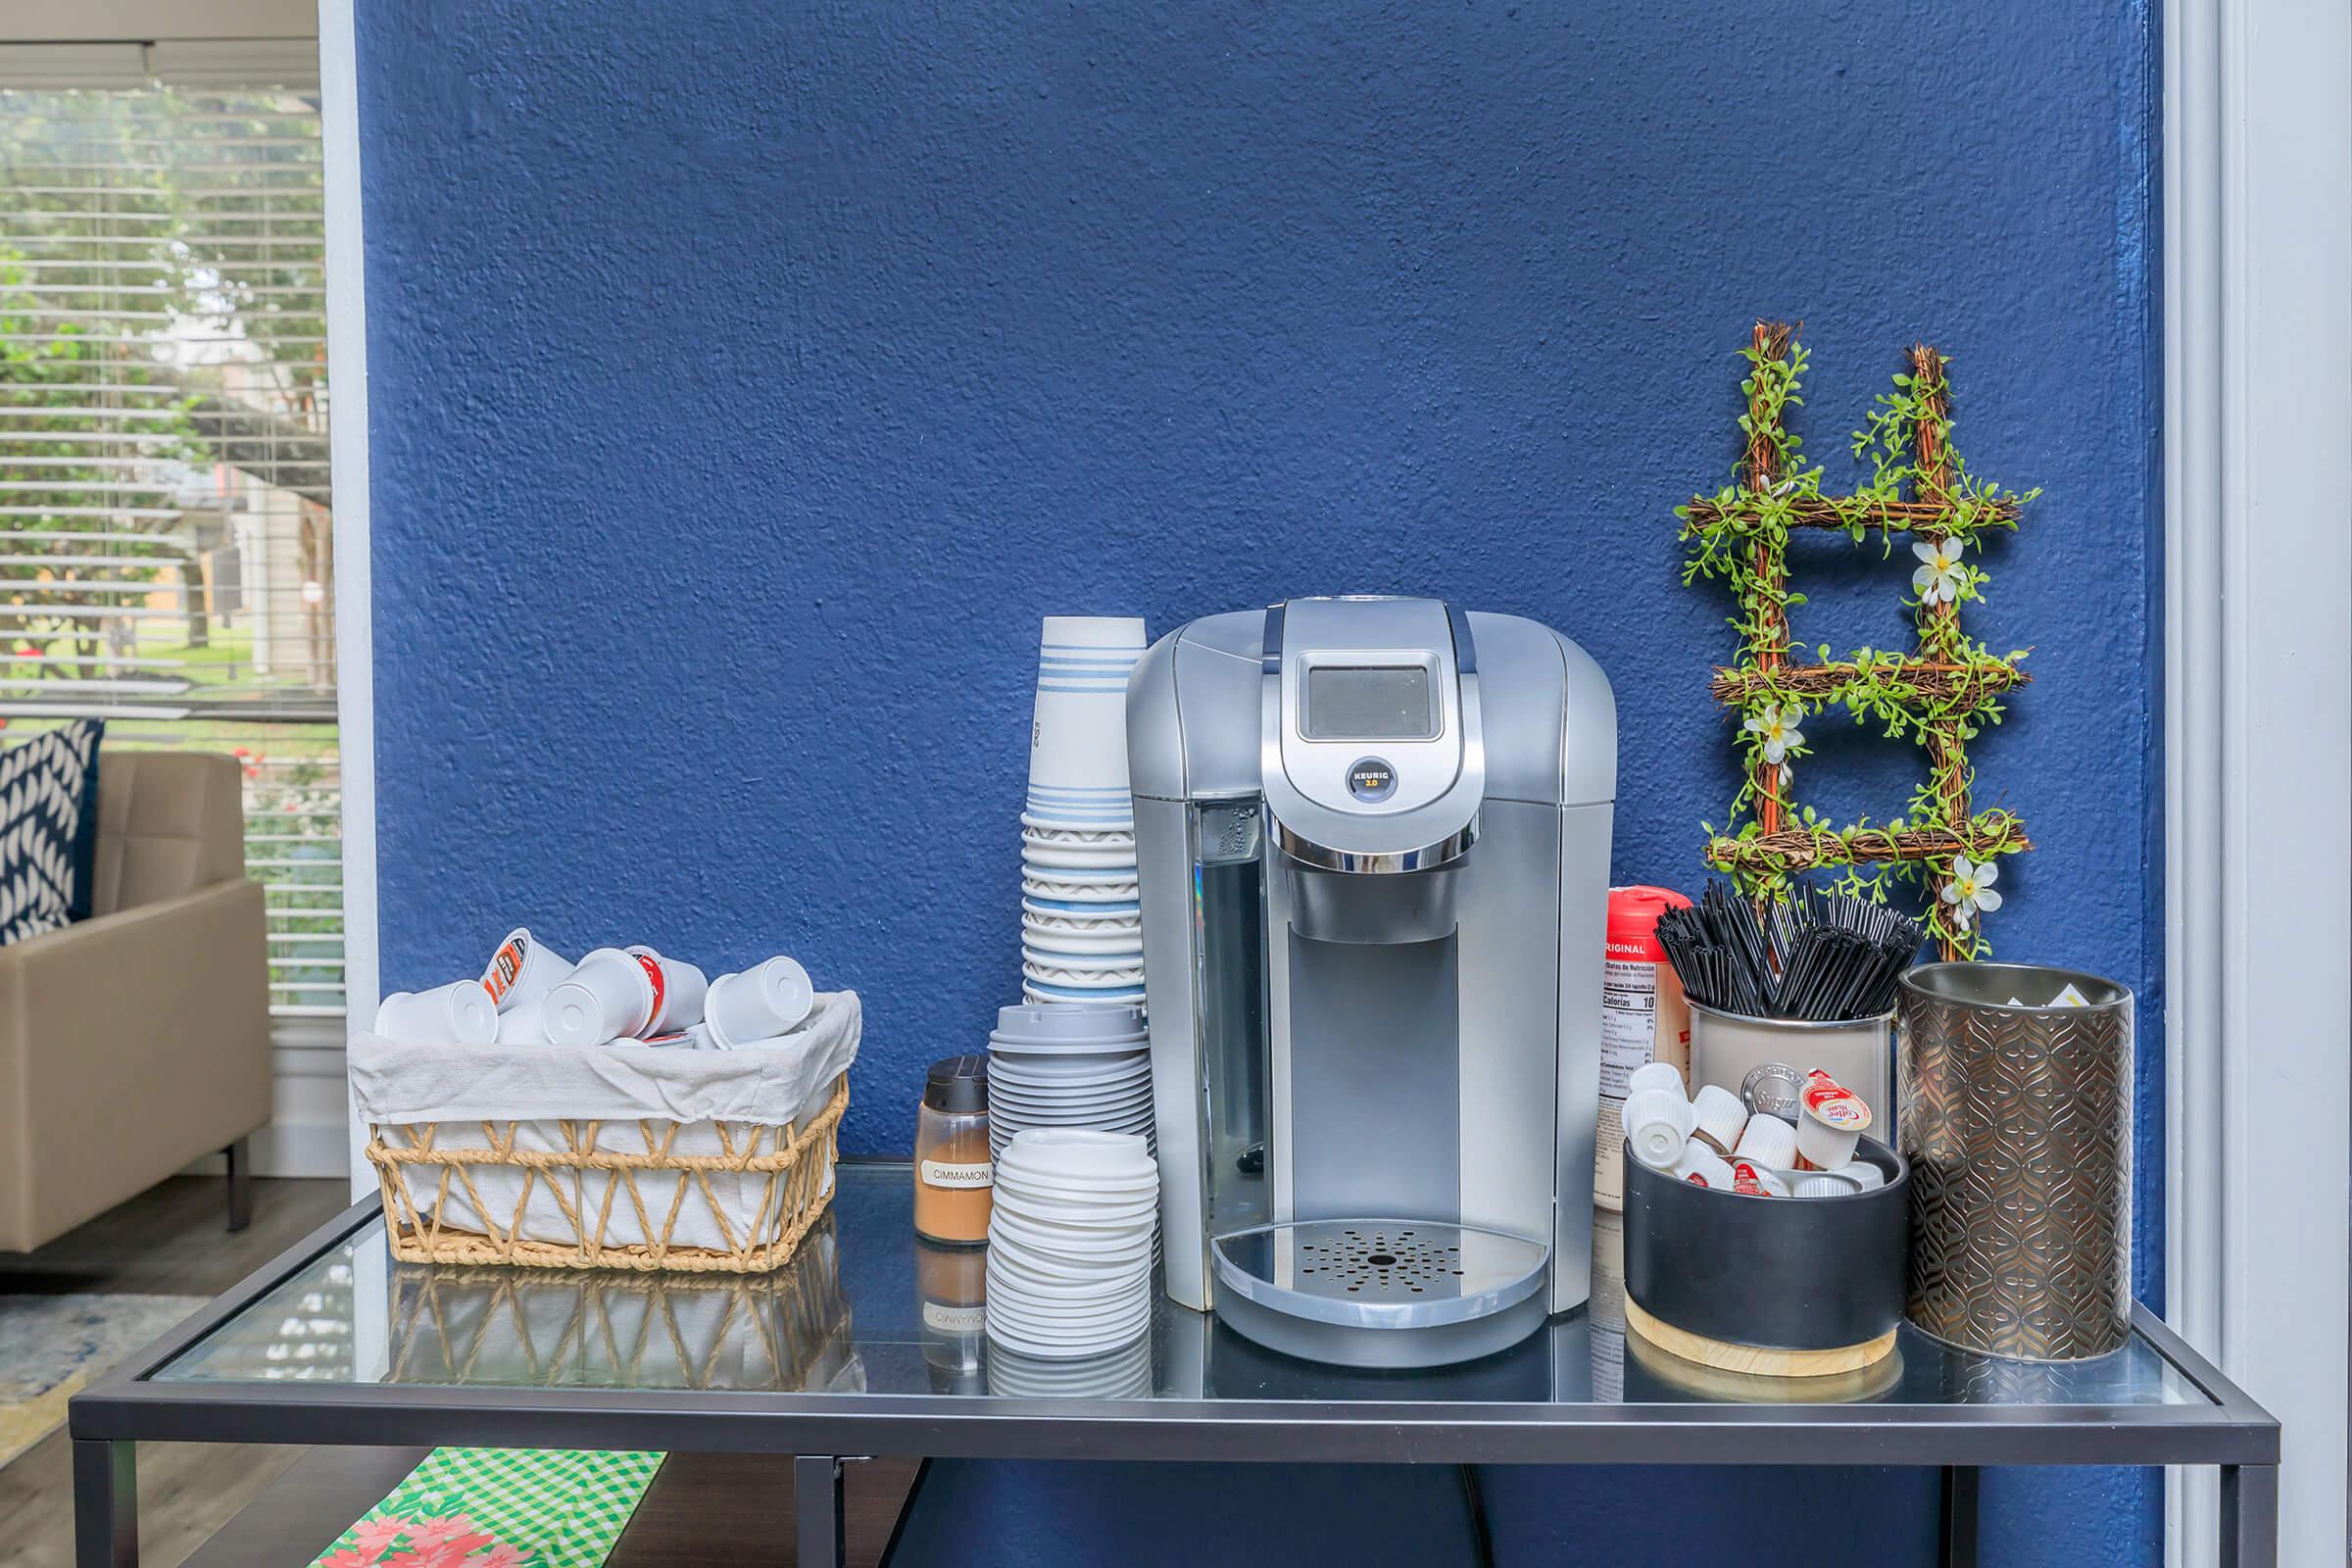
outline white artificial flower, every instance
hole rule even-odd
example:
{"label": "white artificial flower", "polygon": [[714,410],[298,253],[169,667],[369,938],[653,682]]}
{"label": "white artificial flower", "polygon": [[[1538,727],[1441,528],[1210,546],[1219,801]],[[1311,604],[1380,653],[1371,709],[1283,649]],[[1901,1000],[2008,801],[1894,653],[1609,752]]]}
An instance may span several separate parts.
{"label": "white artificial flower", "polygon": [[1923,604],[1952,603],[1958,598],[1962,585],[1962,557],[1965,545],[1954,537],[1931,542],[1923,540],[1913,543],[1914,554],[1924,564],[1914,572],[1913,585]]}
{"label": "white artificial flower", "polygon": [[1792,702],[1785,705],[1765,704],[1755,715],[1744,720],[1743,729],[1763,737],[1763,756],[1767,762],[1778,765],[1784,762],[1790,750],[1804,743],[1799,725],[1804,715],[1802,705]]}
{"label": "white artificial flower", "polygon": [[1941,901],[1952,906],[1953,924],[1958,931],[1967,931],[1978,911],[1989,912],[2000,907],[2003,897],[1991,887],[1998,877],[1997,866],[1990,862],[1977,863],[1964,857],[1954,857],[1951,879],[1941,889]]}
{"label": "white artificial flower", "polygon": [[1793,769],[1787,761],[1780,764],[1778,775],[1778,787],[1785,796],[1793,784]]}

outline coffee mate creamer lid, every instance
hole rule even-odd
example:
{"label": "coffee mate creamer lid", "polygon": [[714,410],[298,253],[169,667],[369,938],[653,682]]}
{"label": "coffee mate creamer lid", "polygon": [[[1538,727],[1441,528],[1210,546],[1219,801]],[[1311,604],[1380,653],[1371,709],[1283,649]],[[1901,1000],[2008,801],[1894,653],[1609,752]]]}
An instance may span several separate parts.
{"label": "coffee mate creamer lid", "polygon": [[1815,1069],[1808,1073],[1799,1099],[1805,1115],[1838,1132],[1858,1134],[1868,1129],[1872,1120],[1871,1112],[1866,1102],[1833,1079],[1826,1071]]}

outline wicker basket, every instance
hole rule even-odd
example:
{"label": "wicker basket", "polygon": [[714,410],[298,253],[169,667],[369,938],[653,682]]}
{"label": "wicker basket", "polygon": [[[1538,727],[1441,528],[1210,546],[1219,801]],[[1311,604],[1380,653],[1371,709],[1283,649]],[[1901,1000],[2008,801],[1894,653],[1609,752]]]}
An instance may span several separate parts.
{"label": "wicker basket", "polygon": [[[404,1262],[745,1273],[769,1271],[784,1265],[830,1201],[838,1126],[849,1100],[845,1074],[822,1109],[797,1130],[744,1123],[682,1123],[650,1117],[627,1124],[586,1121],[480,1121],[478,1141],[459,1143],[461,1123],[371,1127],[367,1152],[377,1169],[392,1255]],[[714,1152],[679,1152],[682,1131],[691,1143],[713,1143]],[[479,1230],[450,1222],[452,1210],[480,1224]],[[710,1241],[680,1240],[681,1230]]]}

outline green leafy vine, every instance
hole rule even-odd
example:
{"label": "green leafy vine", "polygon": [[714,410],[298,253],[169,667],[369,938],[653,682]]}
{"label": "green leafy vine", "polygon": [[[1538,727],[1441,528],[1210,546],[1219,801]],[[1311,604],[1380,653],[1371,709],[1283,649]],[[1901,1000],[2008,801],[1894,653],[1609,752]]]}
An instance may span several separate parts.
{"label": "green leafy vine", "polygon": [[[1964,748],[2005,713],[2004,696],[2025,682],[2026,649],[1998,654],[1961,629],[1960,607],[1983,602],[1990,577],[1980,557],[1987,533],[2015,529],[2021,512],[2042,492],[2006,490],[1972,473],[1951,441],[1947,358],[1921,347],[1852,433],[1849,452],[1869,475],[1850,495],[1826,494],[1822,467],[1802,462],[1802,439],[1787,426],[1788,412],[1799,407],[1808,353],[1788,329],[1760,327],[1743,356],[1742,452],[1731,483],[1677,510],[1687,547],[1683,582],[1721,581],[1736,606],[1727,622],[1739,639],[1737,662],[1717,675],[1716,694],[1735,713],[1741,781],[1726,829],[1705,823],[1707,860],[1755,897],[1784,897],[1798,874],[1835,870],[1839,889],[1884,902],[1889,872],[1913,878],[1925,895],[1927,927],[1946,954],[1979,956],[1987,951],[1980,916],[2000,904],[1990,864],[2032,847],[2017,816],[2001,808],[1971,812],[1965,805],[1975,780]],[[1788,584],[1787,544],[1797,528],[1841,531],[1858,544],[1875,527],[1889,557],[1896,532],[1909,532],[1917,564],[1905,604],[1913,612],[1920,644],[1909,652],[1861,647],[1840,658],[1819,643],[1816,663],[1791,662],[1790,612],[1806,599]],[[1791,794],[1797,763],[1812,754],[1803,725],[1832,711],[1929,751],[1931,775],[1888,823],[1833,827]]]}

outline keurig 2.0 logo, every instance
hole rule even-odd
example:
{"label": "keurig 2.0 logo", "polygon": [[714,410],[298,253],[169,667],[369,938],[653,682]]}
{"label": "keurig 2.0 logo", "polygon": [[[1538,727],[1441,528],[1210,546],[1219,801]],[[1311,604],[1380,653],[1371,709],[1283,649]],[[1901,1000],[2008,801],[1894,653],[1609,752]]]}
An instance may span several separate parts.
{"label": "keurig 2.0 logo", "polygon": [[1359,801],[1374,803],[1388,799],[1396,791],[1396,772],[1391,764],[1379,758],[1365,758],[1350,764],[1347,777],[1348,790]]}

